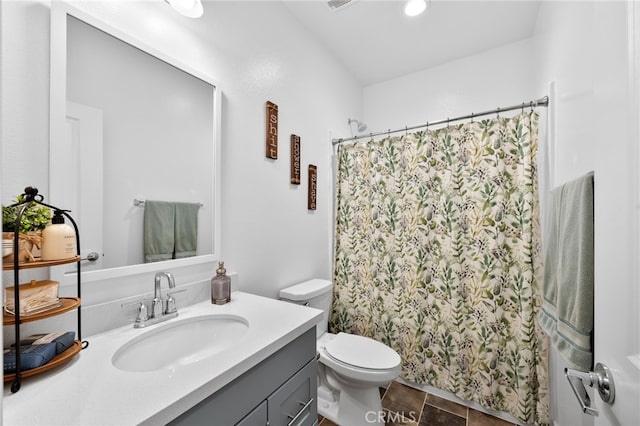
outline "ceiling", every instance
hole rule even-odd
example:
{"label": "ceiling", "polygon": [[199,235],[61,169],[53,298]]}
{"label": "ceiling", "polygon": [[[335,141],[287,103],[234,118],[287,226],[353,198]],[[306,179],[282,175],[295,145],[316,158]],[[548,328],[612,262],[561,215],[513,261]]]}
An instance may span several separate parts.
{"label": "ceiling", "polygon": [[335,11],[330,10],[325,0],[282,0],[285,5],[299,22],[306,28],[341,61],[363,86],[374,84],[527,38],[532,37],[541,1],[509,0],[500,1],[492,0],[433,0],[427,12],[417,17],[410,18],[403,14],[403,0],[357,0],[346,6]]}

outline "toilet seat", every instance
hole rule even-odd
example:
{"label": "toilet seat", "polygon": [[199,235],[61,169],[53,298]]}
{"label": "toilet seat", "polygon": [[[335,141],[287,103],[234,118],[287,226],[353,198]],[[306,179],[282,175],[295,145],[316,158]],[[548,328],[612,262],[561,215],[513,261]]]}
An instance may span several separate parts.
{"label": "toilet seat", "polygon": [[[342,333],[337,334],[325,333],[317,340],[319,361],[331,370],[362,385],[380,386],[393,380],[401,373],[401,358],[395,351],[381,343],[365,337]],[[372,352],[363,352],[363,348],[373,348],[381,353],[381,359],[374,363],[365,361],[372,356]],[[364,367],[360,364],[372,365],[379,368],[370,368]],[[360,353],[361,359],[356,358],[355,353]],[[327,350],[327,346],[333,351],[333,355]],[[337,339],[337,343],[330,344]]]}
{"label": "toilet seat", "polygon": [[367,337],[340,332],[334,338],[327,342],[324,346],[327,355],[336,361],[356,368],[368,370],[387,370],[394,369],[400,365],[401,358],[395,351],[384,344]]}

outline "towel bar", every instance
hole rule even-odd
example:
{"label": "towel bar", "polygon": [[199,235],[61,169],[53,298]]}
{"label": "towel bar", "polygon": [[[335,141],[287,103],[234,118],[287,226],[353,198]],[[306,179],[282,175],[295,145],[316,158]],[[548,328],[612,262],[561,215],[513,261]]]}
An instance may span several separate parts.
{"label": "towel bar", "polygon": [[[141,199],[134,198],[133,201],[133,205],[136,206],[144,206],[145,204],[145,200],[141,200]],[[202,203],[196,203],[201,207],[203,207],[205,205]]]}

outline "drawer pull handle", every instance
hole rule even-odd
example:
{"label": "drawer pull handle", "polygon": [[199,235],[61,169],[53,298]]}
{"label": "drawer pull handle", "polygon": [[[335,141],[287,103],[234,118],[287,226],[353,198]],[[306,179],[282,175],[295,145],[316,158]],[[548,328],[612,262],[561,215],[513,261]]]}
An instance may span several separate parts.
{"label": "drawer pull handle", "polygon": [[302,404],[303,406],[295,416],[288,415],[288,417],[292,420],[286,425],[288,426],[292,426],[307,408],[313,403],[314,399],[312,398],[306,403],[300,402],[301,406]]}

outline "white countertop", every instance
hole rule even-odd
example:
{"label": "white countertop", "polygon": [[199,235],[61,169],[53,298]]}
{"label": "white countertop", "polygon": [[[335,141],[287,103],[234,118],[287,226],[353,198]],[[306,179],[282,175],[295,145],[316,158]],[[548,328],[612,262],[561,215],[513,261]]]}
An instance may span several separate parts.
{"label": "white countertop", "polygon": [[[179,309],[179,317],[142,329],[135,329],[130,325],[85,338],[91,344],[68,364],[36,376],[23,379],[21,389],[13,395],[10,390],[10,382],[5,384],[3,400],[3,422],[4,426],[19,425],[103,425],[162,424],[166,423],[229,383],[315,325],[321,319],[322,311],[241,292],[233,292],[231,303],[217,306],[207,301]],[[239,343],[219,354],[175,369],[164,369],[148,372],[126,372],[113,367],[111,360],[116,350],[127,341],[141,334],[180,319],[212,313],[238,315],[249,321],[249,329]]]}

